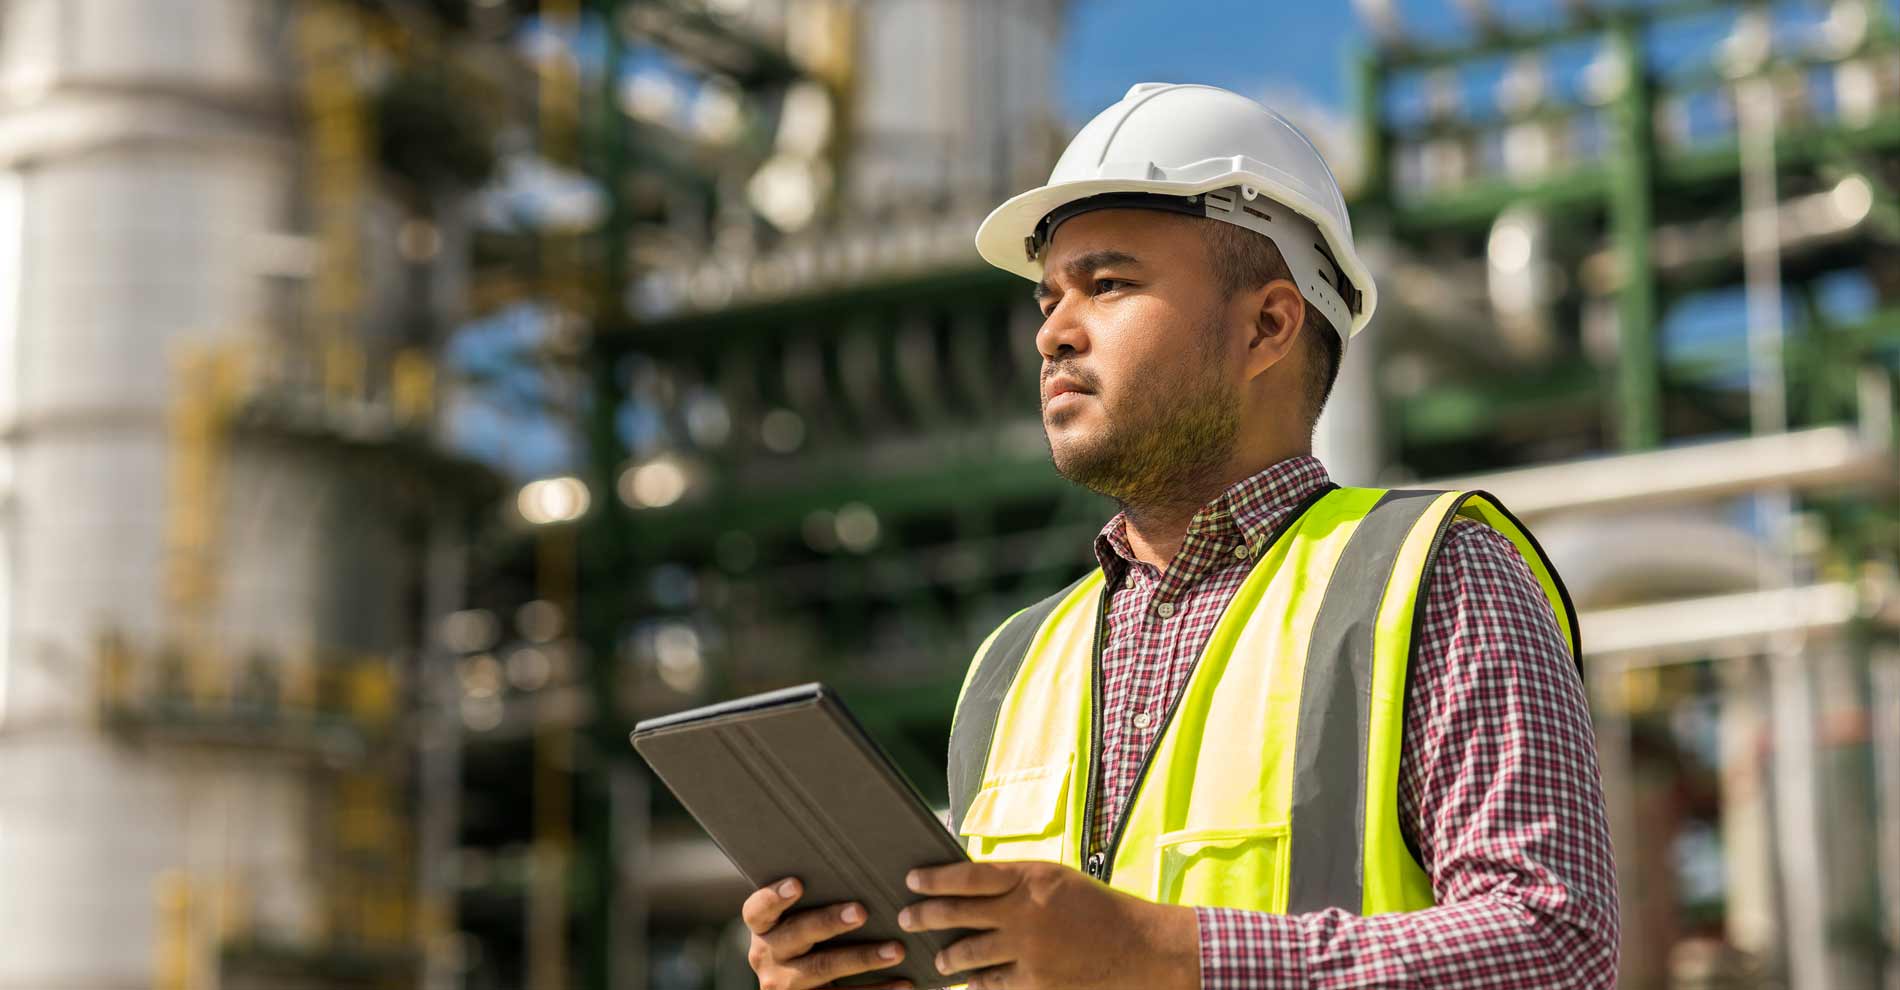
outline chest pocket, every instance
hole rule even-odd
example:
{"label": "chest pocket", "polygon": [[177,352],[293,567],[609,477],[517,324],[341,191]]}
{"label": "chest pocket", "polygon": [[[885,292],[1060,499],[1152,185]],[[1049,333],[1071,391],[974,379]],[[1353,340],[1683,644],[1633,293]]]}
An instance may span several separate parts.
{"label": "chest pocket", "polygon": [[1001,772],[982,781],[966,812],[960,830],[972,860],[1024,860],[1063,861],[1067,799],[1074,756],[1070,754],[1058,762]]}
{"label": "chest pocket", "polygon": [[1164,833],[1156,841],[1158,857],[1155,888],[1150,898],[1168,904],[1234,908],[1281,913],[1285,911],[1288,876],[1289,826],[1284,824],[1193,829]]}

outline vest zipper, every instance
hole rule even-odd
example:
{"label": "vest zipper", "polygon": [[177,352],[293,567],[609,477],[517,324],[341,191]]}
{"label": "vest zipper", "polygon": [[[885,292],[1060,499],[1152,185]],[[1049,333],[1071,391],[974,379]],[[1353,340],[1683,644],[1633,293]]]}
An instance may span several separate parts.
{"label": "vest zipper", "polygon": [[[1091,853],[1089,874],[1106,884],[1112,874],[1113,858],[1128,823],[1128,813],[1139,794],[1154,755],[1184,698],[1205,651],[1204,647],[1189,669],[1180,689],[1175,695],[1157,728],[1154,743],[1147,747],[1134,780],[1126,796],[1106,846]],[[1100,728],[1096,720],[1100,705],[1100,669],[1104,642],[1108,590],[1104,588],[1102,612],[1099,616],[1094,654],[1094,703],[1091,720],[1095,732],[1094,745],[1097,752],[1091,754],[1091,770],[1088,806],[1092,809],[1095,776],[1093,766],[1101,745]],[[1309,495],[1265,541],[1263,547],[1270,548],[1324,496],[1339,488],[1338,484],[1328,483]],[[1265,557],[1265,550],[1252,566],[1257,567]],[[1088,834],[1092,834],[1092,814]]]}
{"label": "vest zipper", "polygon": [[1135,778],[1121,808],[1107,846],[1103,851],[1096,853],[1103,858],[1096,878],[1107,884],[1112,870],[1112,857],[1120,842],[1128,822],[1128,813],[1143,784],[1154,754],[1187,692],[1186,688],[1200,662],[1199,655],[1190,668],[1181,690],[1177,692],[1162,720],[1157,727],[1154,744],[1147,747]]}
{"label": "vest zipper", "polygon": [[1086,873],[1099,880],[1106,880],[1106,855],[1095,845],[1093,820],[1095,816],[1096,784],[1102,741],[1103,726],[1101,718],[1102,696],[1102,665],[1110,589],[1105,584],[1100,595],[1091,660],[1091,697],[1090,720],[1091,746],[1089,756],[1081,834],[1089,850],[1084,859]]}

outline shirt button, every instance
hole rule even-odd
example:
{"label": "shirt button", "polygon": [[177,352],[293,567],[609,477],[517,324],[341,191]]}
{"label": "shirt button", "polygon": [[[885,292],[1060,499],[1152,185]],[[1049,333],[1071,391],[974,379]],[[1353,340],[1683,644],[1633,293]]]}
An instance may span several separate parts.
{"label": "shirt button", "polygon": [[1232,551],[1233,556],[1237,559],[1245,559],[1248,555],[1248,549],[1247,544],[1243,543],[1235,546]]}
{"label": "shirt button", "polygon": [[1164,601],[1155,606],[1156,613],[1162,618],[1168,618],[1174,613],[1175,607],[1173,603]]}
{"label": "shirt button", "polygon": [[1146,729],[1152,724],[1152,717],[1149,713],[1144,711],[1136,714],[1133,718],[1134,725],[1139,728]]}

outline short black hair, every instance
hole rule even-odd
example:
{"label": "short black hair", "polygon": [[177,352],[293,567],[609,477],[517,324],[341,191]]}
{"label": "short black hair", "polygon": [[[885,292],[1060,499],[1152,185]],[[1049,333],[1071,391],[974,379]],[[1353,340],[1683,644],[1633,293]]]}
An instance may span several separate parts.
{"label": "short black hair", "polygon": [[[1279,250],[1269,238],[1254,231],[1222,220],[1206,219],[1203,223],[1203,232],[1219,290],[1225,296],[1256,288],[1277,279],[1288,279],[1297,283]],[[1337,379],[1343,352],[1341,337],[1324,314],[1308,300],[1302,332],[1308,348],[1309,368],[1307,391],[1310,427],[1315,425]]]}

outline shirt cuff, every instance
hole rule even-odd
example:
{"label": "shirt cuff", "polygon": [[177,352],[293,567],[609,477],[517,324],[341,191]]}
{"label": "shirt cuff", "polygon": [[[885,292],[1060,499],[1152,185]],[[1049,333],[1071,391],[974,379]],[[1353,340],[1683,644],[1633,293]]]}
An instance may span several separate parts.
{"label": "shirt cuff", "polygon": [[1239,909],[1195,907],[1199,928],[1202,990],[1291,990],[1303,986],[1303,971],[1297,922],[1289,917]]}

